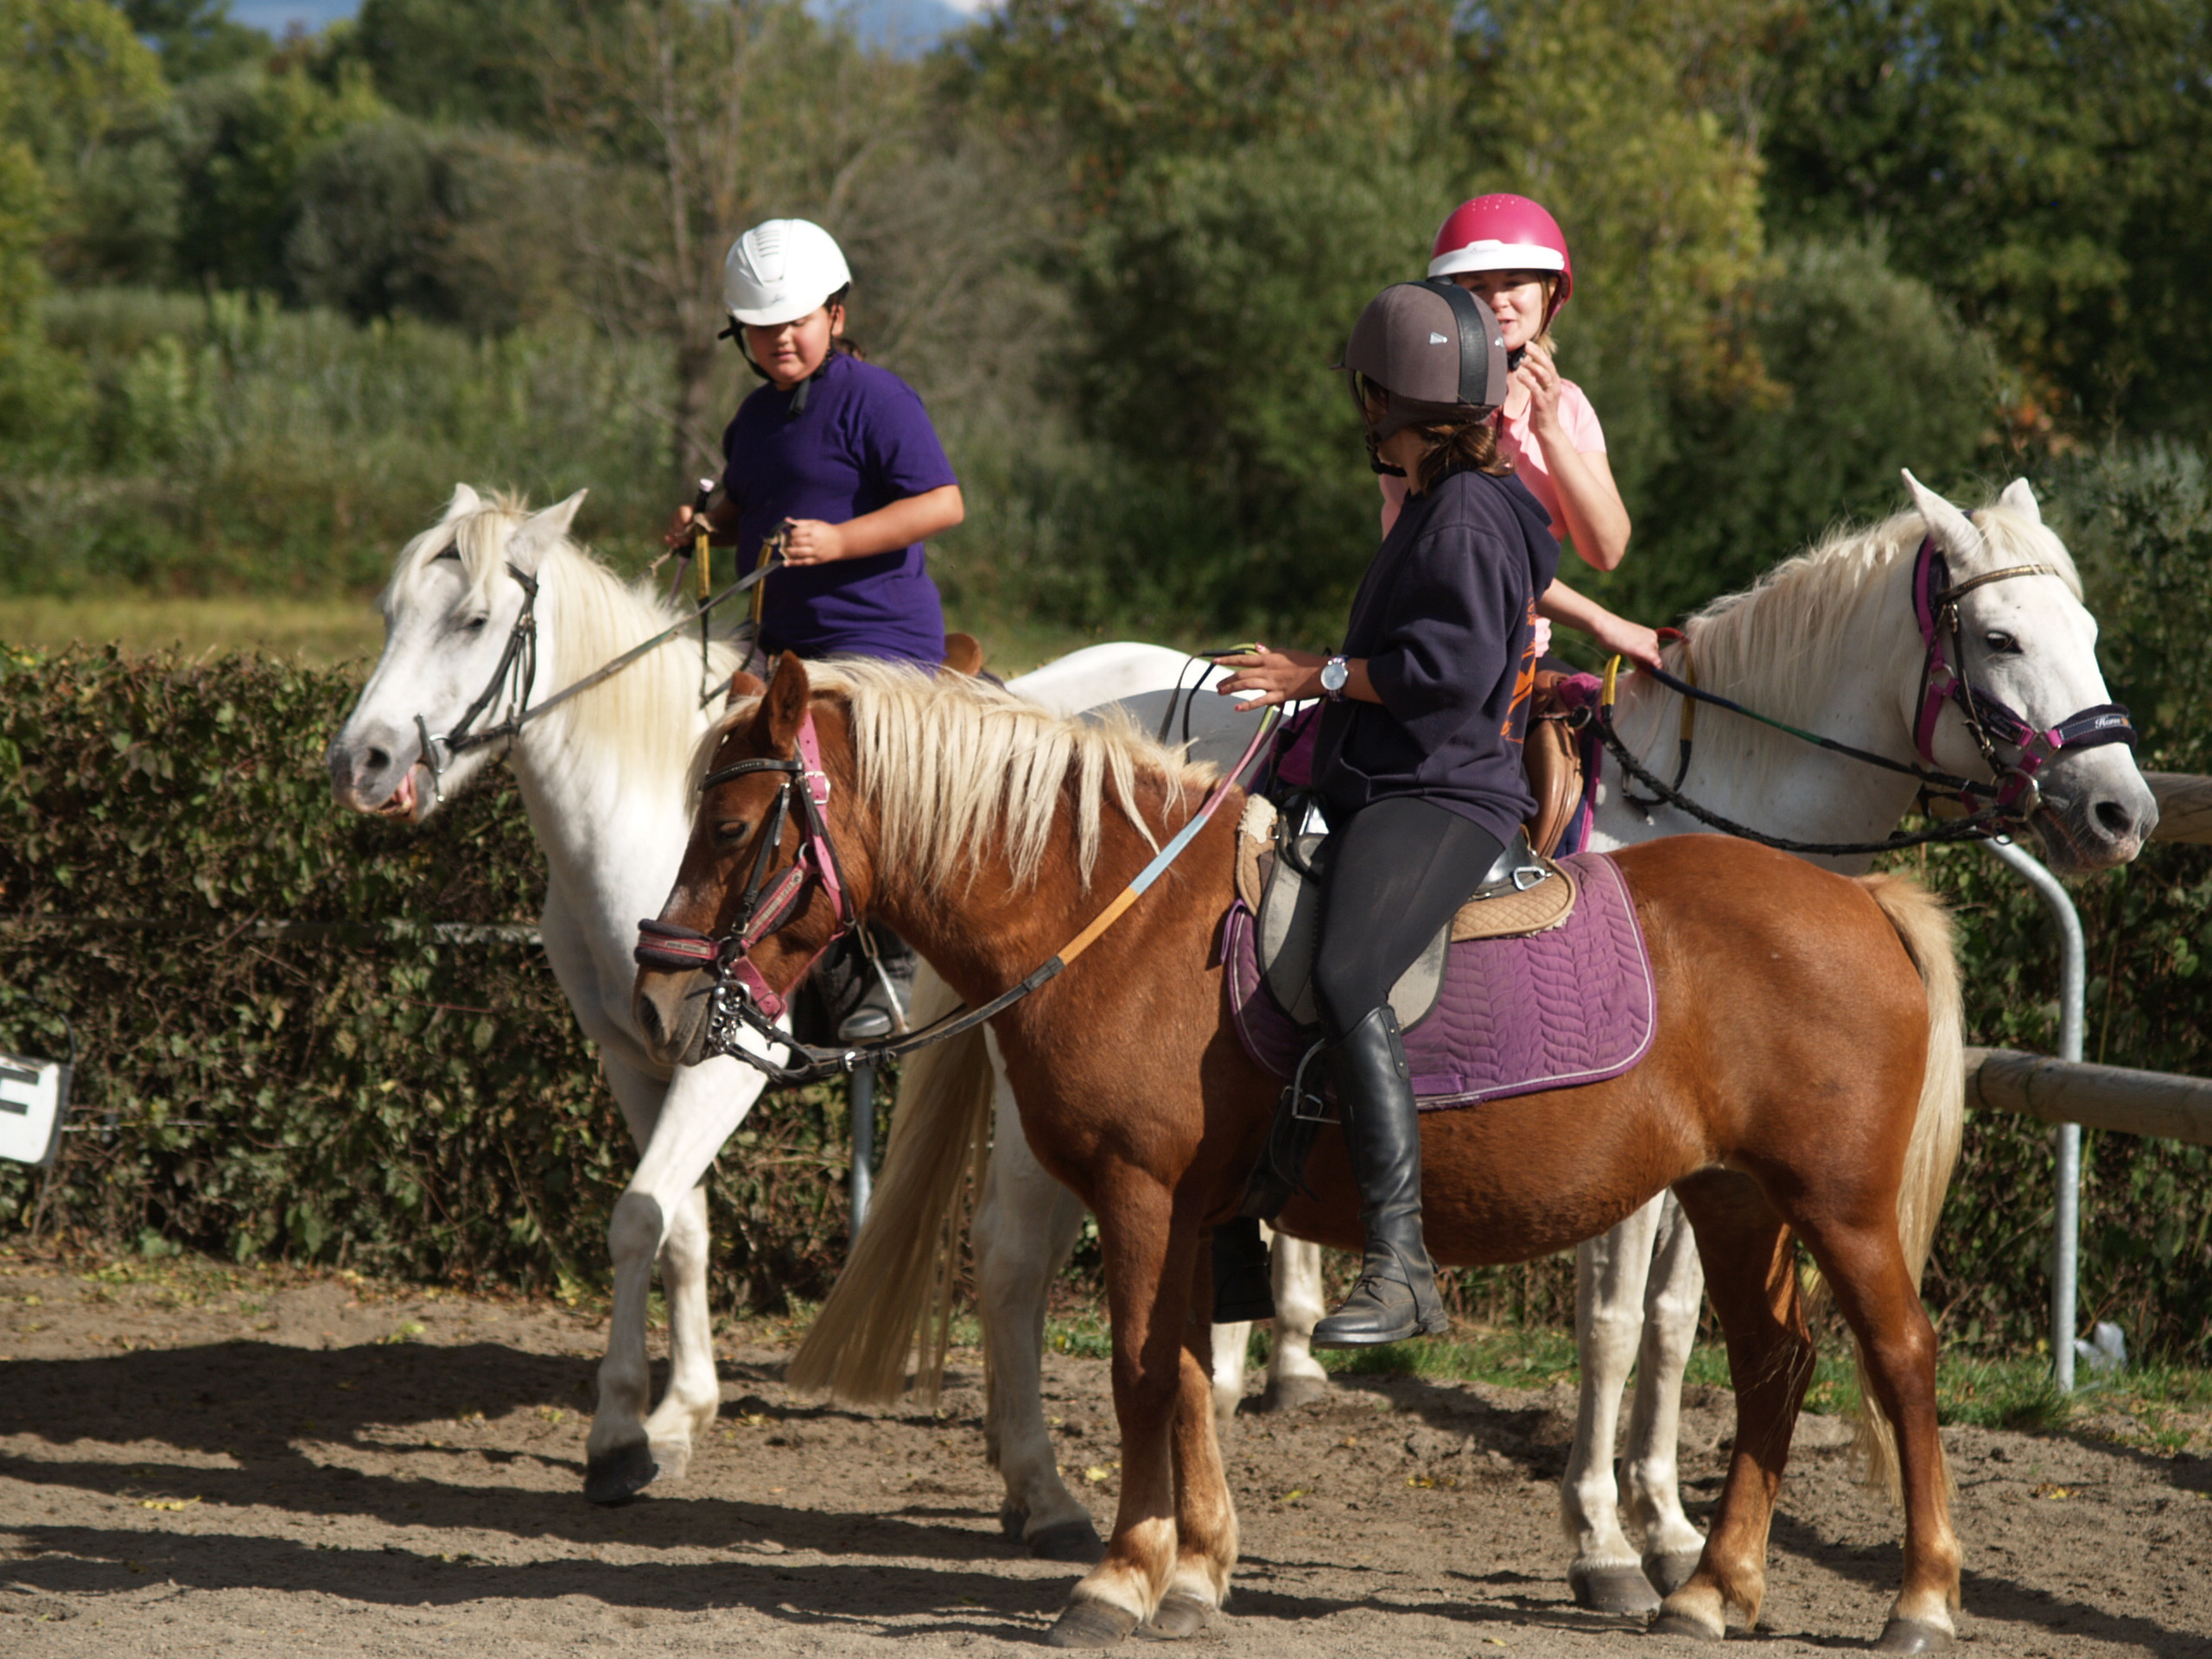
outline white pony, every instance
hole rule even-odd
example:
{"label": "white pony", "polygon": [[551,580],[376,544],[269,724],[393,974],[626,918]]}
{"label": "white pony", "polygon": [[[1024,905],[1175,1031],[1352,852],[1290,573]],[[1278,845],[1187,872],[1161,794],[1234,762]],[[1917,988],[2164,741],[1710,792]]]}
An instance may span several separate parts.
{"label": "white pony", "polygon": [[[386,623],[385,650],[326,758],[339,804],[419,823],[503,756],[512,768],[549,874],[539,925],[546,955],[601,1066],[642,1158],[609,1224],[614,1301],[588,1441],[586,1497],[601,1503],[626,1502],[654,1480],[685,1472],[694,1437],[713,1421],[720,1402],[707,1294],[709,1233],[702,1178],[762,1090],[761,1074],[729,1057],[683,1069],[673,1077],[649,1057],[632,1016],[632,955],[639,918],[657,913],[671,883],[690,831],[692,806],[685,768],[720,700],[704,697],[696,638],[688,628],[589,691],[523,725],[510,741],[448,751],[444,741],[483,702],[471,732],[495,728],[690,614],[669,607],[642,584],[626,585],[568,538],[582,493],[533,514],[460,485],[437,523],[400,553],[381,603]],[[1133,696],[1132,711],[1155,723],[1191,658],[1151,645],[1095,645],[1013,684],[1064,713]],[[651,1414],[646,1318],[654,1262],[666,1287],[671,1355],[668,1386]],[[705,670],[705,690],[725,679],[735,666],[734,651],[716,641]],[[1218,727],[1251,723],[1201,699],[1196,715]]]}
{"label": "white pony", "polygon": [[[1917,510],[1828,540],[1690,621],[1688,652],[1704,687],[1902,764],[1912,762],[1924,652],[1910,584],[1916,550],[1932,535],[1955,580],[2031,565],[2037,575],[1980,583],[1959,601],[1973,683],[2045,728],[2107,699],[2072,562],[2020,480],[1973,520],[1905,474]],[[1694,1241],[1671,1196],[1663,1196],[1578,1254],[1577,1325],[1581,1387],[1575,1440],[1562,1485],[1562,1522],[1577,1551],[1568,1576],[1580,1603],[1610,1611],[1647,1610],[1689,1575],[1704,1541],[1681,1510],[1675,1465],[1681,1388],[1703,1293]],[[1086,1509],[1059,1478],[1039,1392],[1044,1298],[1077,1236],[1082,1207],[1034,1161],[994,1053],[995,1139],[973,1226],[979,1308],[991,1365],[986,1443],[1006,1484],[1005,1529],[1039,1555],[1096,1561],[1101,1550]],[[1719,814],[1790,840],[1827,842],[1880,841],[1913,802],[1916,783],[1708,708],[1681,789]],[[2156,805],[2127,749],[2115,745],[2062,753],[2039,773],[2045,810],[2034,821],[2054,867],[2080,872],[2133,859],[2156,822]],[[835,1292],[792,1365],[792,1379],[865,1401],[889,1397],[903,1383],[907,1335]],[[1278,1312],[1268,1403],[1290,1402],[1326,1384],[1307,1341],[1322,1309],[1319,1249],[1278,1236],[1273,1266]],[[1671,778],[1680,702],[1654,680],[1635,676],[1624,682],[1617,725],[1647,768]],[[1592,844],[1601,850],[1709,827],[1670,808],[1648,814],[1611,785],[1602,789]],[[1224,699],[1207,695],[1169,736],[1193,734],[1203,759],[1234,759],[1243,734]],[[1966,778],[1989,774],[1955,704],[1936,725],[1934,764]],[[1241,1396],[1247,1326],[1215,1328],[1216,1405],[1225,1419]],[[1637,1375],[1625,1470],[1635,1547],[1622,1525],[1612,1461],[1622,1390],[1633,1364]],[[884,1184],[895,1180],[902,1147],[896,1126]],[[1861,855],[1822,861],[1856,872],[1872,861]],[[890,1275],[859,1271],[848,1282],[889,1285]],[[943,1056],[945,1077],[982,1075]],[[1128,689],[1141,711],[1166,701]]]}
{"label": "white pony", "polygon": [[[503,754],[511,766],[549,873],[539,928],[547,956],[644,1157],[611,1219],[614,1287],[611,1335],[588,1446],[587,1497],[598,1503],[622,1503],[655,1478],[682,1476],[692,1441],[720,1409],[706,1283],[709,1240],[702,1173],[761,1092],[761,1074],[730,1058],[671,1077],[649,1058],[631,1016],[637,919],[657,912],[674,876],[692,817],[685,766],[715,709],[703,706],[697,640],[680,634],[588,692],[521,728],[509,744],[471,747],[435,766],[423,741],[453,733],[481,693],[490,698],[471,729],[482,730],[590,672],[680,619],[680,613],[620,580],[568,539],[582,492],[533,515],[505,498],[487,502],[460,485],[438,523],[403,549],[381,602],[387,630],[383,657],[327,756],[339,804],[419,822]],[[654,1259],[663,1263],[671,1360],[666,1390],[650,1416],[646,1316]],[[730,647],[716,644],[708,667],[724,681],[736,664]],[[535,652],[509,651],[534,631]]]}

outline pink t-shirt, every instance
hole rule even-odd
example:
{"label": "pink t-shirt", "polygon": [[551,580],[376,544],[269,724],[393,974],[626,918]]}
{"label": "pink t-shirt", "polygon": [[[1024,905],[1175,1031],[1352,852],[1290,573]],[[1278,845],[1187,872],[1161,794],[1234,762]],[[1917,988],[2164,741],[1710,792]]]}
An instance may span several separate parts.
{"label": "pink t-shirt", "polygon": [[[1545,462],[1541,448],[1532,440],[1529,422],[1533,399],[1517,417],[1508,416],[1501,425],[1500,450],[1514,460],[1516,474],[1548,512],[1554,537],[1563,537],[1565,531],[1556,487]],[[1606,446],[1600,423],[1589,400],[1574,382],[1560,380],[1560,412],[1562,424],[1575,448],[1581,453],[1605,452]],[[1378,479],[1383,498],[1381,516],[1382,533],[1388,536],[1408,493],[1405,480],[1382,474]]]}

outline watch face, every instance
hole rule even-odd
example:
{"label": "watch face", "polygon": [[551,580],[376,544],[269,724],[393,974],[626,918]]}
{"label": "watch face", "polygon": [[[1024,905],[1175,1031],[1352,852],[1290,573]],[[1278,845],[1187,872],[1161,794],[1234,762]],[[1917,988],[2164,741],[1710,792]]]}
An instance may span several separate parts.
{"label": "watch face", "polygon": [[1342,658],[1333,658],[1325,663],[1321,671],[1320,679],[1325,690],[1335,691],[1343,689],[1348,680],[1348,666]]}

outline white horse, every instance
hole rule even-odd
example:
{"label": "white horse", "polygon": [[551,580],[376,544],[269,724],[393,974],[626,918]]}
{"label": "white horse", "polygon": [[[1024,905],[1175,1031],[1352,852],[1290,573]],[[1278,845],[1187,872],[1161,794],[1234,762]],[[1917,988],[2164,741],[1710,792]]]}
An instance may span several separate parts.
{"label": "white horse", "polygon": [[[484,697],[470,731],[483,732],[588,674],[689,614],[620,580],[568,538],[582,493],[536,514],[459,486],[439,522],[402,550],[382,601],[387,642],[375,671],[327,753],[335,798],[347,807],[419,823],[503,755],[511,766],[549,873],[539,929],[550,962],[603,1070],[642,1158],[609,1224],[614,1287],[609,1337],[588,1446],[587,1497],[597,1503],[623,1503],[656,1479],[677,1479],[720,1402],[706,1286],[709,1236],[702,1176],[761,1092],[762,1075],[729,1057],[671,1073],[649,1058],[631,1011],[638,919],[658,912],[688,838],[692,807],[685,767],[719,701],[705,698],[696,637],[688,628],[595,688],[521,727],[510,741],[424,753],[425,735],[446,739]],[[1137,716],[1157,722],[1188,657],[1151,645],[1099,645],[1013,683],[1067,713],[1128,696]],[[651,1413],[646,1310],[656,1259],[666,1287],[671,1355],[668,1386]],[[736,666],[733,648],[716,641],[703,677],[709,689]],[[1205,696],[1190,714],[1217,727],[1250,726]]]}
{"label": "white horse", "polygon": [[[1688,653],[1703,687],[1905,766],[1912,762],[1924,652],[1910,586],[1916,550],[1932,535],[1955,578],[2026,565],[2041,575],[1980,583],[1958,601],[1973,683],[2045,728],[2107,699],[2076,573],[2022,480],[1973,521],[1906,474],[1917,507],[1865,531],[1837,535],[1689,622]],[[1577,1325],[1581,1388],[1575,1439],[1562,1485],[1562,1523],[1576,1548],[1569,1579],[1582,1605],[1615,1611],[1648,1609],[1688,1576],[1704,1541],[1681,1510],[1675,1465],[1681,1389],[1703,1293],[1694,1239],[1668,1195],[1578,1253]],[[986,1443],[1007,1486],[1003,1522],[1010,1535],[1052,1559],[1096,1560],[1101,1550],[1087,1510],[1059,1478],[1039,1392],[1045,1294],[1073,1249],[1082,1207],[1035,1163],[994,1053],[994,1142],[973,1226],[978,1301],[991,1368]],[[1719,814],[1787,839],[1826,842],[1880,841],[1913,802],[1916,780],[1822,750],[1750,721],[1706,709],[1682,791]],[[2063,753],[2039,774],[2046,809],[2034,822],[2054,867],[2084,871],[2131,860],[2156,823],[2156,805],[2128,751],[2113,746]],[[889,1398],[903,1385],[907,1333],[878,1328],[868,1310],[835,1292],[792,1365],[791,1378],[865,1401]],[[1307,1341],[1322,1309],[1319,1249],[1278,1236],[1273,1262],[1277,1310],[1269,1401],[1291,1401],[1326,1384]],[[1656,681],[1633,676],[1622,686],[1618,728],[1649,770],[1672,777],[1680,702]],[[1592,844],[1601,850],[1709,827],[1670,808],[1647,815],[1616,786],[1603,788]],[[1934,764],[1968,779],[1990,775],[1956,705],[1947,705],[1935,729]],[[1216,1408],[1226,1416],[1242,1395],[1247,1326],[1215,1329]],[[1191,715],[1203,757],[1235,756],[1242,733],[1224,699],[1207,696]],[[1623,1528],[1612,1466],[1621,1395],[1632,1364],[1637,1376],[1625,1469],[1635,1548]],[[895,1124],[884,1187],[899,1179],[902,1144]],[[1823,861],[1853,872],[1872,862],[1865,855]],[[943,1056],[944,1077],[983,1076]],[[1166,699],[1129,687],[1145,713]],[[888,1285],[892,1276],[869,1270],[850,1282]]]}
{"label": "white horse", "polygon": [[[674,875],[691,821],[685,766],[708,719],[696,639],[679,634],[597,687],[521,728],[509,742],[467,748],[435,768],[423,740],[454,733],[480,695],[489,697],[471,729],[481,731],[615,658],[682,615],[577,549],[567,534],[583,493],[532,515],[506,499],[487,502],[460,485],[439,522],[403,549],[382,601],[387,642],[375,671],[327,754],[340,804],[419,823],[503,754],[511,766],[549,874],[540,925],[544,950],[644,1157],[611,1219],[614,1287],[611,1335],[588,1446],[587,1497],[600,1503],[625,1502],[654,1478],[683,1475],[692,1441],[720,1409],[706,1283],[709,1240],[702,1173],[760,1094],[762,1076],[730,1058],[671,1077],[649,1058],[631,1015],[638,918],[656,912]],[[666,1290],[671,1357],[667,1388],[651,1415],[645,1315],[656,1257]],[[732,649],[717,642],[708,668],[724,681],[735,665]],[[534,632],[535,651],[512,650]]]}

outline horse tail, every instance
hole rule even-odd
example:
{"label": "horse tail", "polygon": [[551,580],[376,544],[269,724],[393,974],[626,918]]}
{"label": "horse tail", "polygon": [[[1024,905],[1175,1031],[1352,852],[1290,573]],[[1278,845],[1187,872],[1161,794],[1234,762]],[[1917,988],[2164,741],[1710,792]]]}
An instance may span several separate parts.
{"label": "horse tail", "polygon": [[[866,1405],[893,1402],[905,1389],[907,1355],[919,1344],[917,1386],[934,1404],[944,1368],[966,1198],[988,1155],[995,1083],[983,1032],[978,1027],[920,1051],[904,1062],[885,1162],[866,1223],[836,1284],[790,1363],[786,1380],[796,1389],[830,1391],[841,1400]],[[925,966],[917,974],[910,1019],[918,1028],[955,1011],[961,1000]]]}
{"label": "horse tail", "polygon": [[[1897,1199],[1899,1238],[1914,1293],[1917,1294],[1962,1140],[1965,1074],[1962,998],[1950,916],[1941,900],[1908,877],[1878,874],[1857,877],[1899,936],[1923,983],[1929,1022],[1927,1058]],[[1857,1365],[1861,1405],[1856,1440],[1866,1459],[1867,1484],[1901,1503],[1902,1488],[1894,1430],[1877,1403],[1862,1350]]]}

